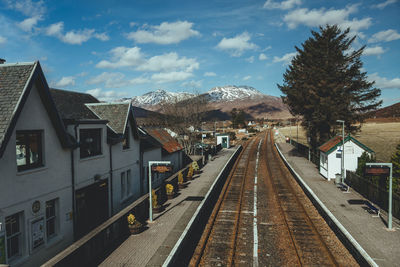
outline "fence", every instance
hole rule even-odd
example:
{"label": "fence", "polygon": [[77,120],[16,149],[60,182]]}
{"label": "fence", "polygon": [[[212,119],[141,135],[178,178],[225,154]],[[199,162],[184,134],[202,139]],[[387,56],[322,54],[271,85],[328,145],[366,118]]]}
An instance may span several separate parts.
{"label": "fence", "polygon": [[319,154],[317,150],[317,152],[313,152],[309,147],[303,144],[297,142],[293,140],[290,141],[290,142],[296,149],[299,154],[304,157],[310,160],[316,165],[319,166],[320,162]]}
{"label": "fence", "polygon": [[[363,177],[359,176],[353,172],[347,170],[346,175],[346,183],[352,187],[356,191],[372,202],[375,203],[383,209],[387,211],[388,209],[388,204],[389,194],[387,190],[385,190],[373,183],[369,180]],[[393,192],[392,205],[392,215],[395,217],[400,219],[400,196],[394,193]]]}

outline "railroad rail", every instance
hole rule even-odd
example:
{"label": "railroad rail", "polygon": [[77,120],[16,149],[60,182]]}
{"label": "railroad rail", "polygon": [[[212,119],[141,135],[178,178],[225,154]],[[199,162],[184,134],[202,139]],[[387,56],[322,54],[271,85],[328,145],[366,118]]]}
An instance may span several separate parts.
{"label": "railroad rail", "polygon": [[225,266],[232,266],[234,257],[236,240],[238,232],[238,228],[243,194],[244,180],[248,167],[248,162],[252,153],[256,148],[256,137],[245,143],[244,148],[232,169],[230,174],[214,209],[210,217],[209,223],[207,224],[199,243],[190,262],[190,266],[218,265]]}
{"label": "railroad rail", "polygon": [[289,266],[357,266],[358,264],[332,231],[293,178],[279,156],[274,146],[273,131],[270,130],[251,139],[246,143],[227,180],[190,262],[190,266]]}

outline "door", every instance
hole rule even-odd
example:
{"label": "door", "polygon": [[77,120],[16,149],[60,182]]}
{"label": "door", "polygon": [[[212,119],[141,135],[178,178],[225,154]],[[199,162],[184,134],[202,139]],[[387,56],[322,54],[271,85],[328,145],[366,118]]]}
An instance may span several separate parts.
{"label": "door", "polygon": [[99,225],[105,221],[108,217],[108,180],[102,180],[95,183],[84,188],[80,189],[76,191],[76,232],[77,238],[79,238],[86,234]]}
{"label": "door", "polygon": [[222,137],[222,146],[223,148],[227,148],[227,137]]}

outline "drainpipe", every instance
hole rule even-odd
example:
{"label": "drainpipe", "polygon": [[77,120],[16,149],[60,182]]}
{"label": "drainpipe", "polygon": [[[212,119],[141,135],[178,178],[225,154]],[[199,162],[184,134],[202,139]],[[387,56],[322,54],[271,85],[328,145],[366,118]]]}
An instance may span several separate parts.
{"label": "drainpipe", "polygon": [[110,203],[111,217],[114,213],[113,212],[113,172],[112,155],[112,145],[110,141],[109,147],[110,169],[110,196],[111,200]]}
{"label": "drainpipe", "polygon": [[[76,199],[75,192],[75,173],[74,154],[74,150],[78,147],[79,147],[79,142],[77,147],[73,147],[71,150],[71,173],[72,193],[72,203],[73,231],[74,241],[76,241],[77,237],[76,229],[77,225],[76,218],[76,204],[75,197]],[[77,142],[77,130],[78,124],[76,123],[74,127],[75,139]]]}

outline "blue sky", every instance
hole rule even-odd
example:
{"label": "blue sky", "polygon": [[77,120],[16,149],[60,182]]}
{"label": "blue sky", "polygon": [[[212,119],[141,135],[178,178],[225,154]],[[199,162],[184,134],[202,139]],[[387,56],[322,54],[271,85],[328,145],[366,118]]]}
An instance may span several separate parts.
{"label": "blue sky", "polygon": [[400,101],[400,1],[394,0],[335,1],[275,0],[243,0],[193,1],[189,0],[83,1],[66,1],[0,0],[0,57],[6,59],[8,63],[39,60],[43,66],[48,83],[53,87],[91,93],[103,100],[140,95],[158,89],[173,91],[204,92],[216,86],[231,85],[250,85],[267,94],[277,96],[282,95],[276,85],[282,83],[282,76],[295,52],[294,45],[300,46],[310,35],[310,30],[317,30],[319,25],[336,24],[343,28],[350,27],[353,34],[358,36],[354,45],[355,50],[363,45],[367,46],[362,59],[369,78],[376,81],[376,86],[382,89],[382,98],[386,106]]}

